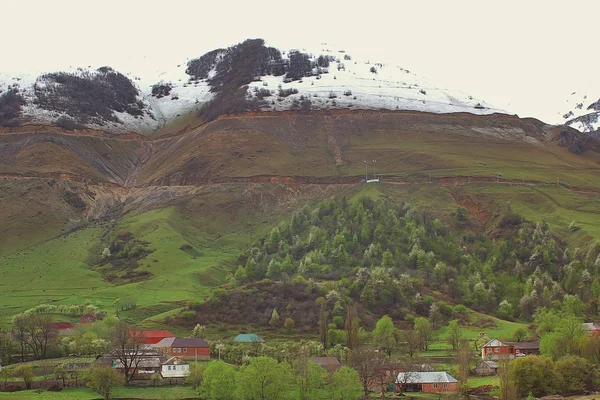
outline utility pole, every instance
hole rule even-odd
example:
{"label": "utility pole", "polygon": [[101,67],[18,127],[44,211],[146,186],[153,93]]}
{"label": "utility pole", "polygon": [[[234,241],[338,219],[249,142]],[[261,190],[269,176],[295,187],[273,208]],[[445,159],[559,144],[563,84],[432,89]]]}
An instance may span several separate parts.
{"label": "utility pole", "polygon": [[366,160],[363,161],[365,165],[365,183],[367,182],[368,178],[368,164]]}
{"label": "utility pole", "polygon": [[378,178],[376,177],[375,166],[376,160],[372,160],[373,162],[373,167],[374,179]]}

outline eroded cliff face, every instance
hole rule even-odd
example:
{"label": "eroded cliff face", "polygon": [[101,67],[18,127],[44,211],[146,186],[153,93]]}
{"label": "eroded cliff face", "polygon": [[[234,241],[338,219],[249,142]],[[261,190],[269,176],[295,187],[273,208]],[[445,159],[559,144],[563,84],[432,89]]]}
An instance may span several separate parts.
{"label": "eroded cliff face", "polygon": [[[499,176],[498,171],[511,164],[520,169],[553,167],[540,165],[550,160],[565,168],[596,168],[600,159],[593,146],[576,155],[569,151],[574,141],[560,133],[561,129],[534,120],[499,114],[480,116],[469,114],[434,114],[415,112],[329,110],[305,114],[292,112],[243,114],[221,117],[211,123],[164,138],[150,139],[140,135],[112,135],[93,130],[69,131],[56,127],[32,125],[3,129],[0,133],[0,184],[2,190],[0,219],[6,236],[18,231],[22,242],[34,237],[48,238],[95,220],[113,220],[129,212],[138,212],[168,206],[171,202],[198,195],[199,191],[240,190],[275,185],[286,189],[277,193],[283,197],[296,196],[307,187],[328,187],[334,185],[356,185],[367,176],[378,176],[391,184],[430,183],[445,185],[459,185],[475,182],[509,182],[522,179],[514,176]],[[541,179],[538,174],[521,178],[531,182]],[[29,219],[31,228],[17,229],[18,225]],[[579,183],[580,189],[595,190]]]}

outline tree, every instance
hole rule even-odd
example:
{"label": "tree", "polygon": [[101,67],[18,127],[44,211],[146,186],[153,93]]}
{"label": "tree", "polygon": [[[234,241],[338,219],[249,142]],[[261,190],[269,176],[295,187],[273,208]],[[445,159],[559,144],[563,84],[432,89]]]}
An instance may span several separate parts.
{"label": "tree", "polygon": [[574,356],[569,356],[560,360],[555,363],[556,374],[561,378],[557,389],[565,396],[569,395],[597,389],[598,376],[598,372],[594,365],[589,360]]}
{"label": "tree", "polygon": [[507,358],[502,358],[498,360],[498,375],[500,383],[500,400],[517,400],[517,388],[514,375],[511,369],[511,360]]}
{"label": "tree", "polygon": [[456,351],[462,338],[463,332],[461,327],[457,319],[450,321],[448,328],[448,332],[449,330],[447,341],[452,347],[452,349]]}
{"label": "tree", "polygon": [[356,307],[356,305],[352,305],[347,307],[347,316],[345,324],[347,344],[347,347],[353,350],[358,349],[359,343],[359,337],[360,321]]}
{"label": "tree", "polygon": [[418,352],[420,346],[419,342],[419,338],[417,332],[412,329],[407,330],[399,332],[399,338],[400,348],[403,354],[411,358],[413,357],[416,352]]}
{"label": "tree", "polygon": [[429,310],[429,319],[434,329],[437,329],[442,319],[442,315],[437,304],[436,303],[432,303]]}
{"label": "tree", "polygon": [[161,374],[156,372],[150,376],[151,383],[152,381],[153,386],[157,386],[160,382],[163,379]]}
{"label": "tree", "polygon": [[518,328],[516,328],[512,336],[513,336],[513,340],[517,342],[520,342],[526,339],[528,335],[526,330],[524,328],[520,327]]}
{"label": "tree", "polygon": [[331,378],[331,383],[327,385],[328,397],[333,400],[353,400],[360,397],[362,389],[359,376],[356,370],[354,370],[348,367],[343,366],[334,372]]}
{"label": "tree", "polygon": [[299,360],[297,373],[300,396],[300,400],[307,400],[323,398],[323,393],[328,376],[328,374],[324,367],[309,360],[308,360],[306,352],[303,352]]}
{"label": "tree", "polygon": [[66,363],[62,363],[57,365],[56,365],[53,372],[56,378],[62,380],[63,387],[65,387],[65,382],[68,377],[68,375]]}
{"label": "tree", "polygon": [[195,338],[204,338],[206,333],[206,328],[204,325],[196,324],[192,332],[192,337]]}
{"label": "tree", "polygon": [[185,383],[191,385],[195,389],[201,386],[206,369],[206,365],[195,364],[190,366],[189,374],[185,378]]}
{"label": "tree", "polygon": [[355,369],[358,374],[360,382],[363,388],[364,394],[366,397],[369,392],[369,387],[372,381],[376,379],[380,374],[380,368],[383,361],[378,352],[370,348],[359,348],[352,351],[350,359],[350,365]]}
{"label": "tree", "polygon": [[316,299],[316,304],[320,306],[319,311],[319,326],[320,340],[323,346],[326,351],[328,344],[328,323],[326,305],[326,300],[323,296]]}
{"label": "tree", "polygon": [[295,324],[294,320],[291,318],[286,318],[284,324],[284,328],[289,332],[294,328]]}
{"label": "tree", "polygon": [[93,364],[85,373],[85,379],[88,386],[106,399],[110,399],[110,393],[113,387],[125,384],[125,378],[114,369],[110,367],[97,364]]}
{"label": "tree", "polygon": [[519,399],[525,396],[531,392],[535,397],[540,397],[554,392],[556,383],[559,382],[559,378],[555,371],[553,363],[551,359],[546,357],[540,356],[528,355],[530,356],[517,358],[507,363],[508,376],[508,382],[514,382]]}
{"label": "tree", "polygon": [[7,383],[12,374],[10,370],[6,368],[2,368],[1,370],[0,368],[0,379],[2,379],[4,383],[4,389],[6,392],[7,387]]}
{"label": "tree", "polygon": [[466,340],[460,340],[456,348],[457,352],[457,361],[459,368],[459,381],[461,385],[465,385],[467,383],[468,377],[470,373],[470,364],[474,357],[473,351]]}
{"label": "tree", "polygon": [[272,312],[271,319],[270,317],[269,324],[271,326],[276,326],[279,324],[280,318],[276,308],[274,308]]}
{"label": "tree", "polygon": [[240,368],[237,389],[239,398],[245,400],[280,400],[288,398],[287,393],[291,388],[294,377],[290,365],[284,362],[278,363],[275,359],[268,357],[257,357],[251,359],[249,363]]}
{"label": "tree", "polygon": [[431,322],[425,318],[421,317],[415,319],[414,328],[417,335],[421,350],[427,351],[429,344],[433,341],[435,334]]}
{"label": "tree", "polygon": [[145,347],[144,343],[143,333],[134,326],[129,326],[125,321],[119,321],[112,330],[111,335],[111,342],[113,350],[111,354],[122,364],[125,378],[125,383],[127,386],[135,374],[144,355]]}
{"label": "tree", "polygon": [[206,368],[200,388],[201,395],[212,400],[230,400],[234,398],[234,396],[236,385],[236,372],[233,366],[222,361],[215,361],[208,364]]}
{"label": "tree", "polygon": [[0,365],[6,365],[10,364],[11,357],[13,353],[15,343],[14,342],[11,334],[9,330],[6,330],[0,327]]}
{"label": "tree", "polygon": [[389,358],[391,355],[392,351],[396,344],[395,338],[395,334],[396,328],[395,328],[392,320],[389,316],[385,315],[378,321],[373,332],[373,338],[378,347],[384,350]]}
{"label": "tree", "polygon": [[33,379],[33,374],[32,370],[30,366],[22,365],[18,365],[15,369],[13,373],[13,376],[18,378],[22,378],[26,387],[26,389],[31,389],[31,387]]}

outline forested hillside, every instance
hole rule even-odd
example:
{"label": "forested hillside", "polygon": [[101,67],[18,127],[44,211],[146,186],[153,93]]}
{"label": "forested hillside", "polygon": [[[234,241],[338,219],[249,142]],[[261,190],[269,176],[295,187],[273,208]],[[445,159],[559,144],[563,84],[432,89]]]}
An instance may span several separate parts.
{"label": "forested hillside", "polygon": [[[217,320],[240,320],[256,324],[266,324],[274,307],[284,316],[304,321],[308,324],[316,323],[318,306],[313,303],[313,318],[306,318],[307,307],[298,308],[297,304],[320,295],[326,296],[334,315],[341,315],[347,303],[360,302],[366,313],[387,314],[396,319],[405,320],[418,315],[430,316],[432,308],[442,313],[452,314],[450,303],[459,304],[506,319],[531,321],[537,308],[550,306],[556,301],[576,302],[584,309],[587,318],[594,319],[598,313],[597,300],[600,290],[598,275],[600,244],[595,243],[586,248],[568,248],[553,235],[547,223],[527,221],[513,211],[509,203],[497,212],[494,230],[478,233],[470,224],[468,210],[458,207],[451,224],[446,224],[424,212],[386,198],[359,197],[351,201],[343,197],[338,197],[303,208],[275,227],[249,251],[244,265],[240,265],[224,287],[216,290],[206,304],[200,306],[199,318]],[[234,308],[227,317],[218,308]]]}

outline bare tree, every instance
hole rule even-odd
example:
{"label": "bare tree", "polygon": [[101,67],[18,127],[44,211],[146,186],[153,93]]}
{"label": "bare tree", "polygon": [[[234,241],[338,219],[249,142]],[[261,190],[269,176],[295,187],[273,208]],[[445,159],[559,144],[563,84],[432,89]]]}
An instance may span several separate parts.
{"label": "bare tree", "polygon": [[126,385],[127,386],[137,371],[139,365],[144,356],[144,352],[147,348],[144,342],[143,332],[134,326],[129,326],[125,321],[119,321],[115,326],[112,333],[111,342],[113,348],[111,355],[123,365]]}
{"label": "bare tree", "polygon": [[46,357],[47,350],[51,337],[51,331],[50,327],[51,317],[50,315],[33,314],[25,316],[25,331],[27,335],[27,343],[33,352],[36,359],[42,359]]}
{"label": "bare tree", "polygon": [[517,400],[517,390],[516,385],[510,374],[510,364],[511,360],[508,358],[501,358],[497,360],[498,366],[498,375],[500,382],[500,400]]}
{"label": "bare tree", "polygon": [[470,371],[470,363],[474,358],[474,354],[470,345],[467,340],[460,340],[460,341],[457,347],[457,361],[459,368],[459,381],[461,385],[466,385]]}
{"label": "bare tree", "polygon": [[403,354],[411,358],[418,352],[419,348],[419,342],[420,344],[419,338],[417,334],[418,333],[411,329],[409,330],[401,331],[399,334],[399,338],[398,343],[399,341],[400,348]]}
{"label": "bare tree", "polygon": [[383,358],[376,350],[369,348],[359,348],[352,351],[350,358],[350,364],[357,372],[359,376],[361,384],[363,387],[365,397],[368,396],[369,390],[372,384],[376,382],[379,378],[383,364]]}

